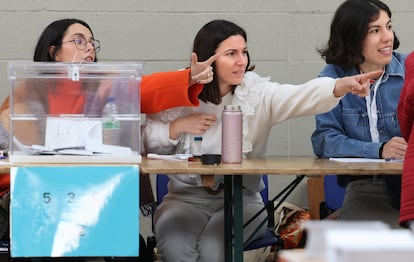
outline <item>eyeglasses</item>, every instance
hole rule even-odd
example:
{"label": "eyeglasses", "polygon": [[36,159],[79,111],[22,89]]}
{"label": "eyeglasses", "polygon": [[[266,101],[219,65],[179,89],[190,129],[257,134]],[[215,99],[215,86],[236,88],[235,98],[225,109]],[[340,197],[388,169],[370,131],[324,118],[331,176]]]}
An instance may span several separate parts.
{"label": "eyeglasses", "polygon": [[88,41],[84,37],[80,35],[76,35],[74,39],[68,41],[62,42],[62,44],[70,42],[73,42],[78,50],[84,50],[89,42],[90,43],[91,43],[94,49],[95,53],[98,53],[100,49],[100,41],[95,39],[90,39],[92,40]]}

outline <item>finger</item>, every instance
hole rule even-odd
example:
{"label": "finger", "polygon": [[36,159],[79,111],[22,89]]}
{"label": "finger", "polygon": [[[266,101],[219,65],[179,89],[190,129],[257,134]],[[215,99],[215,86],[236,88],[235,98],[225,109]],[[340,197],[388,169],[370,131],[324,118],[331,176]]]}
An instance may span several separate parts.
{"label": "finger", "polygon": [[378,71],[374,71],[366,73],[360,75],[360,81],[358,82],[362,83],[368,81],[372,79],[376,79],[382,75],[383,71],[384,70],[376,70]]}
{"label": "finger", "polygon": [[393,146],[399,151],[399,152],[404,153],[406,152],[407,146],[408,145],[398,143]]}
{"label": "finger", "polygon": [[198,75],[201,76],[201,75],[208,76],[212,76],[213,74],[212,66],[208,66]]}
{"label": "finger", "polygon": [[207,124],[206,122],[205,122],[201,124],[200,129],[201,132],[205,132],[210,128]]}
{"label": "finger", "polygon": [[[203,70],[203,71],[196,75],[192,76],[193,81],[194,80],[198,80],[200,77],[200,80],[209,80],[208,78],[213,77],[213,73],[212,68],[213,67],[209,66],[208,67]],[[203,76],[204,76],[207,75],[207,78],[203,78]],[[211,78],[210,82],[212,80]]]}
{"label": "finger", "polygon": [[393,152],[394,158],[400,159],[404,158],[405,154],[406,154],[406,150],[401,149],[397,148],[394,148]]}
{"label": "finger", "polygon": [[368,95],[369,95],[370,89],[370,85],[366,84],[365,84],[363,85],[362,86],[362,87],[360,91],[360,94],[365,96]]}
{"label": "finger", "polygon": [[191,64],[192,66],[197,64],[198,62],[198,58],[196,53],[194,51],[191,56]]}
{"label": "finger", "polygon": [[216,115],[207,113],[203,114],[203,115],[206,120],[212,121],[216,121]]}
{"label": "finger", "polygon": [[208,115],[210,116],[206,117],[206,120],[211,122],[215,122],[216,121],[216,117],[213,115]]}
{"label": "finger", "polygon": [[397,147],[401,148],[405,148],[407,145],[408,144],[404,143],[405,141],[394,140],[393,144]]}
{"label": "finger", "polygon": [[211,65],[214,61],[215,63],[215,60],[221,55],[217,53],[215,54],[205,61],[206,64]]}
{"label": "finger", "polygon": [[215,123],[215,121],[211,120],[210,120],[206,119],[208,120],[203,121],[204,125],[209,127]]}
{"label": "finger", "polygon": [[405,145],[407,144],[406,140],[402,137],[394,137],[389,141],[395,141],[401,144]]}
{"label": "finger", "polygon": [[196,83],[201,84],[206,84],[211,82],[213,80],[211,79],[203,79],[205,80],[200,79],[196,81],[198,82]]}
{"label": "finger", "polygon": [[369,88],[366,88],[362,86],[358,86],[360,87],[352,87],[351,89],[351,93],[355,95],[358,95],[360,97],[366,97],[369,93]]}

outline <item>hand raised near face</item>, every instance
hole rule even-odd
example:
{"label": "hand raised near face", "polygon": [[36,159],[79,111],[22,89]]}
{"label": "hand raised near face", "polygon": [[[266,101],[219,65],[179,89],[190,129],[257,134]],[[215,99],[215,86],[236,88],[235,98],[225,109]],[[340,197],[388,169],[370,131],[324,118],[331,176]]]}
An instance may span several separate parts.
{"label": "hand raised near face", "polygon": [[211,82],[213,80],[213,76],[214,74],[212,65],[219,55],[220,54],[215,54],[205,61],[201,62],[198,62],[198,58],[196,53],[192,53],[191,64],[190,86],[196,83],[202,84],[206,84]]}

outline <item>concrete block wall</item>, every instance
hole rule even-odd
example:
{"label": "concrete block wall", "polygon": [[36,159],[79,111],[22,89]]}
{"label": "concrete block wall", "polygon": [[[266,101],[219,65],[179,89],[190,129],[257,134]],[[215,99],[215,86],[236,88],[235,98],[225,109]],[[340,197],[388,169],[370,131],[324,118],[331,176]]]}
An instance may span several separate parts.
{"label": "concrete block wall", "polygon": [[[189,64],[193,38],[200,27],[210,20],[219,18],[231,20],[242,26],[248,32],[248,45],[252,61],[256,66],[256,72],[264,76],[271,76],[272,80],[281,83],[301,83],[315,77],[325,64],[316,52],[316,48],[321,46],[327,41],[331,19],[335,10],[343,0],[212,0],[208,1],[190,0],[123,0],[119,1],[105,0],[73,0],[69,1],[63,0],[0,0],[0,101],[4,99],[10,90],[7,75],[7,60],[31,60],[33,56],[34,46],[42,30],[53,20],[72,17],[83,19],[90,24],[97,39],[101,40],[102,47],[98,57],[100,61],[139,61],[143,63],[145,73],[183,68]],[[314,117],[303,117],[284,122],[273,128],[267,151],[268,155],[312,155],[310,136],[314,128]],[[414,18],[414,2],[409,0],[386,0],[392,11],[394,28],[401,42],[399,52],[410,52],[414,47],[414,36],[411,29]],[[303,207],[307,206],[306,188],[304,183],[288,200]],[[270,176],[271,196],[291,179],[285,176]],[[149,232],[148,220],[144,220],[144,231]]]}

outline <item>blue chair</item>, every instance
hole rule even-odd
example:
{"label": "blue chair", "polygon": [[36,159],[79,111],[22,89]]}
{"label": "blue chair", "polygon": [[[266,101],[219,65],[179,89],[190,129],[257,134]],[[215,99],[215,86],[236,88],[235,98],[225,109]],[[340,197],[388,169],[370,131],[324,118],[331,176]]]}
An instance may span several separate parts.
{"label": "blue chair", "polygon": [[[265,184],[265,188],[260,192],[264,203],[268,212],[268,227],[265,233],[262,237],[251,242],[244,247],[244,251],[246,251],[266,247],[276,247],[276,249],[281,249],[283,246],[283,240],[275,233],[274,228],[274,215],[273,215],[275,208],[273,202],[269,201],[268,196],[268,180],[267,175],[263,175],[263,180]],[[167,185],[169,180],[168,176],[163,174],[158,174],[156,177],[156,200],[157,206],[160,205],[164,197],[168,191]]]}
{"label": "blue chair", "polygon": [[325,175],[324,178],[324,194],[325,200],[320,203],[320,218],[323,219],[334,213],[336,211],[342,206],[345,194],[346,188],[342,187],[337,184],[337,175]]}

